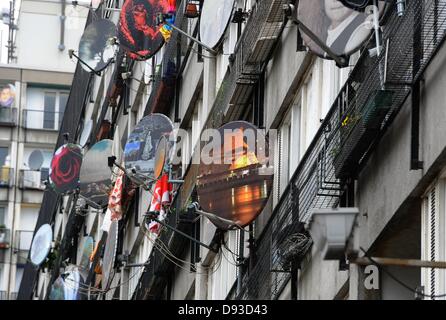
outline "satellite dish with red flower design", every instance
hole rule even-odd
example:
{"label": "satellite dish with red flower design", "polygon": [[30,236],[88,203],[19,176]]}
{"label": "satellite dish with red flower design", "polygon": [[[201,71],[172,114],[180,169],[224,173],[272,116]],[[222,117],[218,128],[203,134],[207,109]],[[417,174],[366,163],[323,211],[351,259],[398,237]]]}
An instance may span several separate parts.
{"label": "satellite dish with red flower design", "polygon": [[173,14],[176,10],[176,0],[126,0],[122,6],[118,27],[118,37],[120,45],[130,52],[130,57],[133,59],[144,60],[148,59],[158,52],[164,43],[164,37],[157,23],[157,15],[161,13],[166,14]]}
{"label": "satellite dish with red flower design", "polygon": [[68,143],[61,146],[54,154],[51,162],[49,176],[50,186],[58,193],[66,193],[74,190],[79,187],[79,175],[82,162],[82,153],[80,145]]}

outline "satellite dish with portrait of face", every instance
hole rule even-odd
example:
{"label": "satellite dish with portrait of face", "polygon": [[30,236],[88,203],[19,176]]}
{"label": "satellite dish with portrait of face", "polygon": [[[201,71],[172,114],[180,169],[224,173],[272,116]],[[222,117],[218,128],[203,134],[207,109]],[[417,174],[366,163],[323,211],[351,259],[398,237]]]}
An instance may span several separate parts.
{"label": "satellite dish with portrait of face", "polygon": [[[86,28],[80,40],[79,47],[79,57],[90,67],[97,72],[99,72],[106,68],[112,60],[118,47],[114,43],[114,39],[116,36],[116,27],[114,23],[107,19],[100,19],[89,24]],[[90,72],[87,66],[81,64],[85,71]]]}
{"label": "satellite dish with portrait of face", "polygon": [[48,255],[51,248],[52,239],[53,235],[51,226],[48,224],[43,224],[38,230],[35,235],[31,245],[30,254],[30,259],[33,265],[40,266],[44,261]]}
{"label": "satellite dish with portrait of face", "polygon": [[220,42],[223,36],[228,25],[233,11],[235,0],[224,0],[214,1],[204,1],[200,21],[200,39],[203,43],[212,48],[216,48]]}
{"label": "satellite dish with portrait of face", "polygon": [[42,166],[44,161],[44,157],[42,151],[38,150],[33,150],[30,155],[28,159],[28,167],[32,170],[39,170]]}
{"label": "satellite dish with portrait of face", "polygon": [[154,55],[160,50],[164,43],[164,39],[157,22],[157,14],[174,14],[176,10],[176,0],[125,0],[121,10],[118,27],[118,37],[120,45],[128,51],[132,59],[143,60],[148,59]]}
{"label": "satellite dish with portrait of face", "polygon": [[[349,56],[357,51],[369,38],[373,30],[373,10],[366,10],[363,12],[356,11],[344,5],[341,1],[335,0],[300,0],[298,4],[298,19],[305,25],[338,56]],[[306,34],[302,32],[302,37],[307,47],[315,54],[323,58],[328,58],[325,52]],[[380,14],[384,11],[384,4],[380,3],[379,6]]]}
{"label": "satellite dish with portrait of face", "polygon": [[226,124],[218,129],[218,135],[213,135],[211,141],[207,143],[202,150],[197,185],[197,191],[200,205],[204,211],[213,214],[218,218],[208,217],[218,228],[225,230],[231,229],[235,226],[244,227],[249,224],[261,213],[267,202],[272,189],[273,177],[273,167],[269,159],[268,142],[263,132],[250,123],[242,121],[235,121]]}
{"label": "satellite dish with portrait of face", "polygon": [[15,102],[16,97],[16,93],[15,86],[11,84],[7,84],[5,85],[0,85],[0,107],[13,107]]}

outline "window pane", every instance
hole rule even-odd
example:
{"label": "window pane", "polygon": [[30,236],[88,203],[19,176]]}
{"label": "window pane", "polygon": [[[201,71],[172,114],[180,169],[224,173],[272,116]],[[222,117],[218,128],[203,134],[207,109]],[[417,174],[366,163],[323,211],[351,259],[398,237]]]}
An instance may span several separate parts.
{"label": "window pane", "polygon": [[61,92],[59,96],[59,107],[58,111],[59,111],[58,117],[59,121],[58,119],[59,129],[61,124],[65,110],[69,94],[65,92]]}
{"label": "window pane", "polygon": [[46,129],[55,129],[55,114],[56,98],[56,94],[54,93],[45,92],[44,101],[44,120],[43,127]]}
{"label": "window pane", "polygon": [[0,147],[0,166],[3,166],[5,163],[6,158],[8,154],[8,148],[4,147]]}
{"label": "window pane", "polygon": [[0,207],[0,225],[3,225],[5,221],[5,209],[4,207]]}

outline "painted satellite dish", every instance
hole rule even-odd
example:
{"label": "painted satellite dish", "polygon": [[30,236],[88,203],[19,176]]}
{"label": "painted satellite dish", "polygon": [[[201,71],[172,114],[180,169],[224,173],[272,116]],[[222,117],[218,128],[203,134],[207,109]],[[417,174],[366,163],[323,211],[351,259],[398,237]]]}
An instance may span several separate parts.
{"label": "painted satellite dish", "polygon": [[36,266],[40,266],[46,258],[51,248],[52,239],[53,235],[51,226],[48,224],[43,224],[38,230],[35,235],[31,245],[30,254],[30,259],[32,263]]}
{"label": "painted satellite dish", "polygon": [[28,165],[31,170],[39,170],[42,166],[44,161],[44,157],[42,151],[38,150],[33,150],[30,155],[28,159]]}
{"label": "painted satellite dish", "polygon": [[[236,121],[225,124],[218,130],[220,137],[209,142],[205,147],[209,152],[202,153],[198,177],[197,190],[200,204],[204,211],[214,214],[221,219],[209,218],[219,229],[232,229],[235,225],[244,227],[250,223],[259,215],[266,204],[272,188],[273,178],[273,168],[269,160],[268,144],[263,132],[248,122]],[[233,222],[231,224],[225,221]]]}
{"label": "painted satellite dish", "polygon": [[162,136],[158,142],[155,156],[154,175],[154,179],[157,179],[156,180],[160,178],[163,172],[166,162],[168,151],[168,142],[166,137]]}
{"label": "painted satellite dish", "polygon": [[50,184],[57,193],[65,193],[74,190],[79,187],[79,175],[82,162],[82,156],[81,147],[78,145],[69,143],[61,146],[54,154],[51,162],[49,176]]}
{"label": "painted satellite dish", "polygon": [[111,178],[111,170],[108,166],[108,157],[112,157],[113,140],[106,139],[98,142],[91,147],[85,155],[83,163],[80,172],[80,195],[84,198],[94,203],[99,207],[105,207],[108,202],[108,198],[112,183]]}
{"label": "painted satellite dish", "polygon": [[49,296],[49,300],[65,300],[65,284],[64,280],[62,276],[59,276],[54,282],[51,287],[51,288]]}
{"label": "painted satellite dish", "polygon": [[217,47],[221,40],[229,23],[233,11],[234,5],[235,0],[220,0],[218,1],[205,1],[203,5],[200,21],[200,38],[203,43],[212,48]]}
{"label": "painted satellite dish", "polygon": [[89,140],[91,133],[93,125],[93,122],[90,118],[89,120],[85,121],[81,136],[79,140],[80,145],[81,147],[85,147]]}
{"label": "painted satellite dish", "polygon": [[118,221],[112,221],[110,227],[105,245],[103,260],[102,268],[103,276],[101,285],[103,290],[107,290],[110,284],[111,276],[114,265],[116,253],[118,236]]}
{"label": "painted satellite dish", "polygon": [[85,238],[79,265],[83,270],[88,270],[89,265],[90,261],[90,256],[92,255],[94,248],[94,239],[90,236],[89,236]]}
{"label": "painted satellite dish", "polygon": [[118,28],[118,38],[121,46],[130,52],[132,59],[145,60],[153,56],[161,48],[164,43],[164,39],[157,22],[157,15],[161,13],[166,14],[170,13],[174,14],[176,10],[176,0],[126,0],[121,10]]}
{"label": "painted satellite dish", "polygon": [[[360,12],[344,6],[342,2],[337,0],[300,0],[298,7],[298,19],[305,25],[337,55],[342,56],[349,56],[358,50],[371,35],[373,28],[373,21],[370,17],[371,12]],[[303,32],[302,37],[305,43],[310,50],[317,55],[323,58],[328,58],[324,51]],[[380,3],[379,7],[382,14],[384,5]]]}
{"label": "painted satellite dish", "polygon": [[16,95],[15,85],[9,84],[4,85],[0,84],[0,107],[14,107]]}
{"label": "painted satellite dish", "polygon": [[[114,43],[114,39],[116,36],[116,27],[114,23],[107,19],[100,19],[89,24],[86,28],[80,40],[79,47],[79,56],[85,63],[97,72],[101,71],[106,68],[113,58],[118,47]],[[91,70],[83,64],[81,65],[85,71],[90,72]]]}
{"label": "painted satellite dish", "polygon": [[130,135],[125,146],[124,154],[125,168],[129,170],[134,170],[138,174],[144,175],[153,178],[154,176],[156,149],[158,142],[162,136],[169,137],[173,130],[173,124],[169,118],[162,114],[151,114],[151,115],[144,117],[135,128]]}
{"label": "painted satellite dish", "polygon": [[362,11],[366,9],[367,6],[373,5],[374,1],[375,0],[338,0],[345,6],[351,9]]}

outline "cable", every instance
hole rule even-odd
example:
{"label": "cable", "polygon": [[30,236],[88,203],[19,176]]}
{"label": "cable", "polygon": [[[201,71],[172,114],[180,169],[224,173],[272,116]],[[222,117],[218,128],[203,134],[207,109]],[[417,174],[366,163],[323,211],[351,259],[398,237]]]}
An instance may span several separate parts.
{"label": "cable", "polygon": [[[434,295],[427,295],[415,289],[414,289],[400,280],[390,272],[385,269],[386,268],[382,268],[380,269],[396,282],[402,286],[416,295],[421,296],[432,299],[435,298],[441,298],[446,297],[446,294]],[[374,265],[378,267],[382,267],[383,266],[378,263],[369,255],[368,254],[364,248],[360,247],[361,251],[363,251],[365,257],[369,259]]]}

